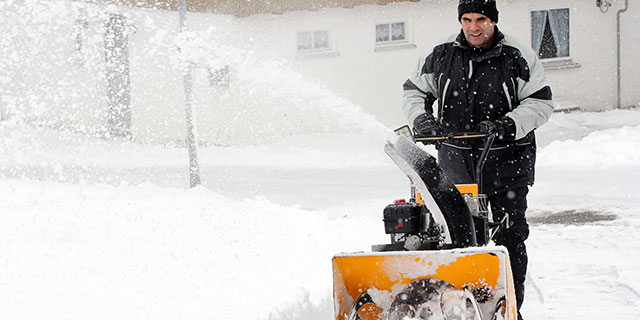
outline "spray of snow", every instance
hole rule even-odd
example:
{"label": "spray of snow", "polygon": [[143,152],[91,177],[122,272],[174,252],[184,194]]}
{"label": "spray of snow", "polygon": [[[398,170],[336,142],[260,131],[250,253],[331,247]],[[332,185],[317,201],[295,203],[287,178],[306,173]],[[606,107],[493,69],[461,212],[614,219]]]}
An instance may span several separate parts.
{"label": "spray of snow", "polygon": [[[121,16],[126,26],[124,33],[128,41],[123,49],[130,52],[127,63],[131,81],[131,112],[134,140],[145,142],[182,144],[184,121],[182,67],[187,62],[192,65],[194,108],[201,143],[217,145],[257,145],[276,142],[286,137],[332,133],[336,134],[351,133],[378,136],[389,130],[357,106],[293,71],[286,61],[266,59],[253,49],[243,48],[225,28],[224,23],[195,31],[178,32],[176,17],[172,12],[149,9],[136,10],[115,6],[100,6],[60,0],[43,2],[30,0],[20,4],[12,1],[0,3],[0,24],[5,32],[0,36],[2,59],[0,66],[4,73],[0,80],[0,105],[3,119],[13,119],[62,130],[109,136],[104,42],[105,22],[111,14]],[[205,18],[194,14],[189,21],[194,25],[206,22]],[[219,85],[216,73],[224,78],[224,85]],[[230,19],[224,16],[214,16],[222,21]],[[233,28],[232,22],[226,22],[227,28]]]}

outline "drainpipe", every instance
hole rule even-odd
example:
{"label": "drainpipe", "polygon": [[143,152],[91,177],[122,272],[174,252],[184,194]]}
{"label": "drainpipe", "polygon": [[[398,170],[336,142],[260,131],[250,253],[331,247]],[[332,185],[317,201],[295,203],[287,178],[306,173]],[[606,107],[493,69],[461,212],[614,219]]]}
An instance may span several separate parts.
{"label": "drainpipe", "polygon": [[625,0],[625,8],[618,10],[617,15],[617,67],[616,71],[617,83],[617,108],[620,109],[621,107],[621,44],[620,46],[621,41],[620,20],[621,13],[627,12],[628,6],[628,0]]}

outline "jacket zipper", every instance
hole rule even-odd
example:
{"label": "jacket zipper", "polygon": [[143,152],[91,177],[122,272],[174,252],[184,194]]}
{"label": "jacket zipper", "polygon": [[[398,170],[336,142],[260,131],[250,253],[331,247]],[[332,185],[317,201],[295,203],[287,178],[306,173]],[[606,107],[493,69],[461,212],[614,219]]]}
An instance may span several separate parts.
{"label": "jacket zipper", "polygon": [[513,107],[509,92],[506,82],[502,82],[504,83],[502,84],[504,92],[508,102],[510,112],[511,111],[513,110]]}
{"label": "jacket zipper", "polygon": [[511,81],[514,93],[514,97],[515,101],[519,101],[518,98],[516,87],[516,85],[515,85],[513,77],[511,77],[510,80]]}
{"label": "jacket zipper", "polygon": [[443,119],[443,113],[445,104],[446,96],[450,82],[450,79],[448,78],[445,83],[442,96],[442,105],[439,106],[440,112],[440,116],[439,114],[440,120]]}

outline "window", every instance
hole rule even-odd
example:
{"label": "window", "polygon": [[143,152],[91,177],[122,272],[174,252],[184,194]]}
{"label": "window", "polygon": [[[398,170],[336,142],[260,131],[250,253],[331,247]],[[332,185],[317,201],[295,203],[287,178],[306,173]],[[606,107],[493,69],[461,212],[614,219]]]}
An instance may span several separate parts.
{"label": "window", "polygon": [[374,51],[378,52],[391,51],[401,49],[412,49],[417,47],[415,44],[411,43],[412,39],[410,31],[410,23],[406,20],[404,21],[399,21],[379,22],[375,24],[375,44]]}
{"label": "window", "polygon": [[406,22],[394,22],[391,23],[376,24],[376,45],[397,42],[403,42],[407,41]]}
{"label": "window", "polygon": [[569,57],[569,8],[557,9],[534,11],[531,12],[531,33],[532,47],[541,59],[549,59],[554,58]]}
{"label": "window", "polygon": [[320,31],[302,32],[297,32],[298,44],[298,52],[326,51],[330,50],[329,34],[328,30],[318,30]]}

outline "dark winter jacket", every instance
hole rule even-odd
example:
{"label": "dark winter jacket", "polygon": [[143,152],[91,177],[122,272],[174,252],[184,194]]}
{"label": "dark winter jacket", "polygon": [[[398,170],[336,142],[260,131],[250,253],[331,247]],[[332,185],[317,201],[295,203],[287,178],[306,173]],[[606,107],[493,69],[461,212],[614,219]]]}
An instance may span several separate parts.
{"label": "dark winter jacket", "polygon": [[[411,125],[421,113],[433,114],[445,132],[465,132],[476,131],[478,123],[483,120],[496,120],[506,116],[514,120],[516,128],[515,142],[503,142],[496,139],[483,170],[482,188],[485,193],[496,194],[533,184],[536,148],[533,130],[546,122],[553,111],[551,90],[546,81],[543,68],[533,50],[519,44],[496,28],[494,45],[488,49],[472,48],[468,46],[462,31],[437,45],[421,60],[417,70],[404,84],[404,111]],[[439,163],[454,183],[470,183],[474,181],[474,170],[482,148],[476,143],[454,140],[441,145],[438,153]],[[433,104],[437,101],[438,107],[434,115]]]}

